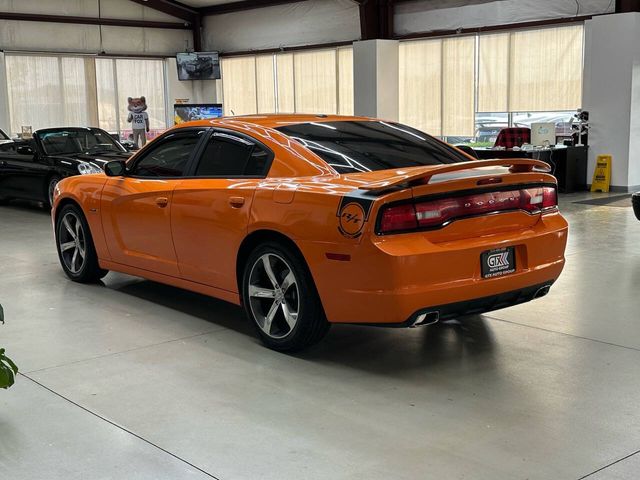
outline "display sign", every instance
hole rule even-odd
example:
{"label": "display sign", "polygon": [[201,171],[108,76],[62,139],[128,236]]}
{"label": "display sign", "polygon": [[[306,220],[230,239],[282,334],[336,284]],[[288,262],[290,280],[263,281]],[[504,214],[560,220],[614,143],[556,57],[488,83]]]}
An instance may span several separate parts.
{"label": "display sign", "polygon": [[190,121],[222,117],[223,113],[222,104],[174,104],[174,124],[179,124]]}
{"label": "display sign", "polygon": [[192,52],[190,53],[178,53],[176,57],[178,74],[178,78],[182,81],[193,80],[212,80],[221,78],[219,56],[218,52]]}

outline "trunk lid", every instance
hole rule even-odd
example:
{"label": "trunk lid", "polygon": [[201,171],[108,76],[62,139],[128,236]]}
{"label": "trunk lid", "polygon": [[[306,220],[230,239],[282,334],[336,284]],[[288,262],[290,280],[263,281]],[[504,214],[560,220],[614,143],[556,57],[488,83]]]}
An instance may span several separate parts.
{"label": "trunk lid", "polygon": [[[501,159],[480,161],[357,174],[358,188],[363,194],[379,198],[373,213],[375,234],[386,235],[396,233],[418,232],[432,242],[437,243],[531,228],[539,221],[543,210],[520,208],[540,193],[543,186],[555,186],[556,180],[549,174],[550,168],[548,164],[537,160],[523,159]],[[393,205],[414,205],[417,217],[435,215],[434,211],[446,212],[440,223],[426,226],[420,220],[420,226],[414,229],[408,228],[406,232],[398,231],[381,232],[380,227],[382,213]]]}

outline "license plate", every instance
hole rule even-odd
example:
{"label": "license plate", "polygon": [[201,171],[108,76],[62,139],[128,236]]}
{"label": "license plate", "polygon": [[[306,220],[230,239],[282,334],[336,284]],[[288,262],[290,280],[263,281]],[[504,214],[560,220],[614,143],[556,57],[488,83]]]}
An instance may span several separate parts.
{"label": "license plate", "polygon": [[495,249],[486,251],[481,254],[481,269],[483,278],[492,278],[506,275],[514,273],[516,269],[515,252],[515,247],[507,247],[505,248]]}

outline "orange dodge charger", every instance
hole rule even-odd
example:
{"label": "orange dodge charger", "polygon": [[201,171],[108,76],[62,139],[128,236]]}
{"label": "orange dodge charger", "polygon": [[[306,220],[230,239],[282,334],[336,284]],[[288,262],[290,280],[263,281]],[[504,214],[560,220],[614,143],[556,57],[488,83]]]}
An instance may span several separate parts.
{"label": "orange dodge charger", "polygon": [[104,174],[73,176],[58,183],[52,219],[61,266],[70,279],[81,282],[97,281],[111,269],[209,295],[243,306],[265,345],[278,350],[299,350],[323,338],[331,323],[370,324],[408,328],[515,305],[545,295],[563,269],[568,227],[557,206],[557,184],[546,163],[530,159],[474,160],[458,150],[422,132],[401,124],[368,118],[319,115],[263,115],[188,122],[168,131],[127,160],[107,163]]}

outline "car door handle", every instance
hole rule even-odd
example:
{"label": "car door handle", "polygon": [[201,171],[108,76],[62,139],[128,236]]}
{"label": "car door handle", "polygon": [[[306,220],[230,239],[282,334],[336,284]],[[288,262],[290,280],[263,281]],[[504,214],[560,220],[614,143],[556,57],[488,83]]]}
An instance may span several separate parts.
{"label": "car door handle", "polygon": [[157,197],[155,201],[157,205],[161,208],[163,208],[167,206],[168,204],[168,198],[166,197]]}
{"label": "car door handle", "polygon": [[245,202],[245,198],[243,197],[235,197],[235,196],[229,198],[229,204],[234,208],[239,208],[243,206]]}

